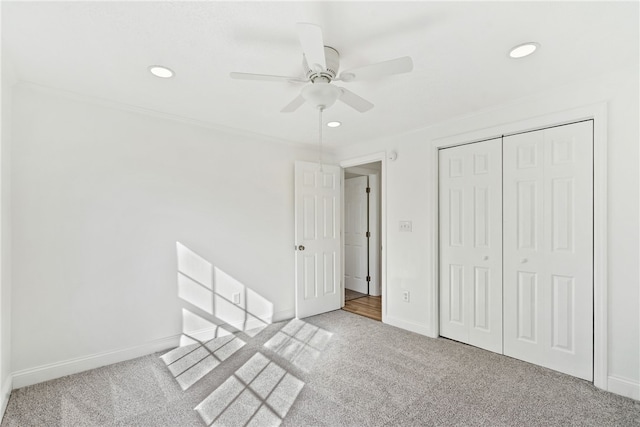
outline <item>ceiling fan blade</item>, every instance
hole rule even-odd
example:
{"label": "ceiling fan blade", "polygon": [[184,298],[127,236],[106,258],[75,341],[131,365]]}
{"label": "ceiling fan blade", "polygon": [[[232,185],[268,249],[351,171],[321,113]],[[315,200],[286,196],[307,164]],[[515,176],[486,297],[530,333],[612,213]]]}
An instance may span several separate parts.
{"label": "ceiling fan blade", "polygon": [[285,113],[292,112],[298,109],[300,106],[304,104],[305,100],[300,93],[296,98],[282,109],[281,112]]}
{"label": "ceiling fan blade", "polygon": [[298,77],[283,76],[260,74],[247,73],[235,72],[231,72],[230,77],[234,79],[251,80],[274,81],[287,82],[285,81],[294,82],[306,82],[309,80]]}
{"label": "ceiling fan blade", "polygon": [[307,63],[311,70],[318,72],[326,69],[326,61],[324,51],[324,45],[322,31],[321,27],[314,24],[306,23],[297,23],[297,29],[302,50],[306,58]]}
{"label": "ceiling fan blade", "polygon": [[376,63],[344,71],[340,75],[340,80],[347,82],[352,81],[369,79],[373,79],[390,75],[404,73],[412,71],[413,67],[412,57],[406,56],[400,58]]}
{"label": "ceiling fan blade", "polygon": [[340,100],[351,107],[360,112],[365,112],[369,110],[375,105],[352,92],[344,88],[340,88],[341,92]]}

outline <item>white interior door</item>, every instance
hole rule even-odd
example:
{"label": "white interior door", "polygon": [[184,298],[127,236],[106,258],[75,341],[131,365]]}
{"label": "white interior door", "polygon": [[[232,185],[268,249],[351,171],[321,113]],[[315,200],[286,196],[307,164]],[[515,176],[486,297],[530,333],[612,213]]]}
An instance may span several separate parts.
{"label": "white interior door", "polygon": [[444,149],[439,152],[440,260],[440,335],[502,354],[502,179],[501,138]]}
{"label": "white interior door", "polygon": [[505,137],[504,144],[504,354],[588,380],[593,378],[593,151],[592,122],[588,121]]}
{"label": "white interior door", "polygon": [[368,240],[367,236],[368,226],[368,176],[362,176],[346,179],[344,187],[345,195],[344,199],[345,209],[344,240],[345,244],[345,288],[368,294],[368,285],[367,281],[368,271]]}
{"label": "white interior door", "polygon": [[297,318],[302,318],[329,311],[340,309],[341,302],[340,263],[340,188],[341,170],[338,166],[306,162],[296,161],[295,166],[295,240],[296,250],[295,305]]}

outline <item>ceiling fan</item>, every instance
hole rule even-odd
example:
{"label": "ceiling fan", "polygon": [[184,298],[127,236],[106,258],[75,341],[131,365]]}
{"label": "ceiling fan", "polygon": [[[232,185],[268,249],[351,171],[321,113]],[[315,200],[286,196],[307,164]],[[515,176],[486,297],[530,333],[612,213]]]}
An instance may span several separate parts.
{"label": "ceiling fan", "polygon": [[360,112],[365,112],[373,108],[373,104],[345,88],[334,85],[333,81],[351,82],[377,78],[400,73],[410,72],[413,68],[412,58],[408,56],[367,65],[343,71],[338,76],[339,64],[339,54],[337,50],[329,46],[324,45],[322,30],[319,26],[308,23],[297,23],[297,30],[303,54],[303,67],[304,77],[294,77],[236,72],[231,72],[230,77],[237,79],[275,81],[284,81],[298,83],[310,83],[303,87],[300,94],[280,111],[283,112],[293,112],[306,102],[321,110],[328,108],[334,104],[338,99]]}

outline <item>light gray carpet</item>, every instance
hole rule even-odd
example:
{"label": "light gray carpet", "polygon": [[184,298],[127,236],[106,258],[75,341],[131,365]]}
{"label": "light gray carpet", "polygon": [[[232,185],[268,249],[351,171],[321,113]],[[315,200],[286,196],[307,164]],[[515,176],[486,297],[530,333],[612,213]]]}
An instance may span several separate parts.
{"label": "light gray carpet", "polygon": [[271,325],[259,331],[218,338],[203,344],[195,344],[16,390],[12,393],[2,426],[199,426],[203,425],[372,426],[484,425],[489,426],[640,426],[640,402],[598,390],[588,382],[496,354],[444,339],[431,339],[340,310],[300,321],[295,320]]}

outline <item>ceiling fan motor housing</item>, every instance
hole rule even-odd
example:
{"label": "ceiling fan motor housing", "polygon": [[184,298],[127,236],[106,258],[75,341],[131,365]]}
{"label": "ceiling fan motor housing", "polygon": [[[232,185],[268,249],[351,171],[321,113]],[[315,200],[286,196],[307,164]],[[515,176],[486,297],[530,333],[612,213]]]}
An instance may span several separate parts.
{"label": "ceiling fan motor housing", "polygon": [[337,50],[328,46],[324,46],[326,69],[318,71],[311,68],[308,64],[305,56],[303,54],[303,68],[305,72],[305,76],[313,82],[318,78],[323,78],[323,81],[331,82],[335,78],[339,69],[339,54]]}

